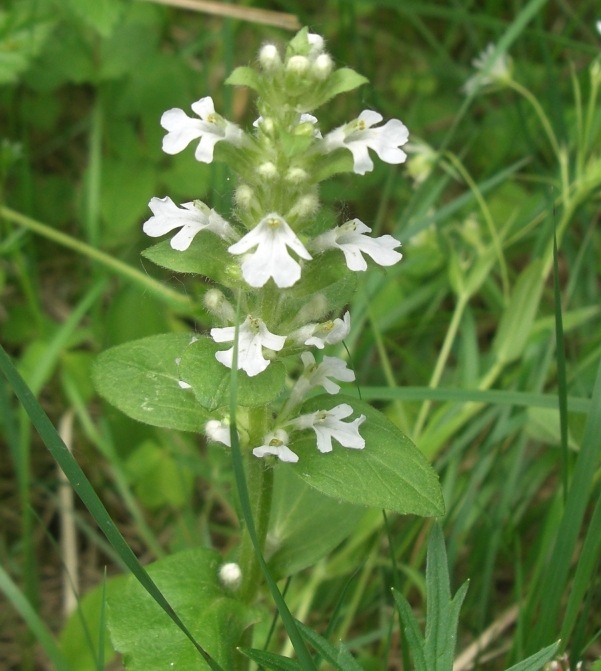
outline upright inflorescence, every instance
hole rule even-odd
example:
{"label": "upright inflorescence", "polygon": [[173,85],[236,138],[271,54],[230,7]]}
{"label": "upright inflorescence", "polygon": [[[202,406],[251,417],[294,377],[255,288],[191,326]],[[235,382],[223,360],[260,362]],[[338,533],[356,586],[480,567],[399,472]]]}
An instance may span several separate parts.
{"label": "upright inflorescence", "polygon": [[[341,342],[350,333],[350,314],[339,316],[353,289],[352,273],[368,269],[368,258],[380,266],[391,266],[401,260],[400,242],[388,234],[373,238],[370,227],[356,218],[324,231],[325,218],[319,216],[319,183],[337,172],[351,171],[361,175],[374,169],[370,151],[389,164],[403,163],[407,156],[401,148],[408,140],[408,129],[395,118],[382,124],[382,115],[366,109],[356,119],[325,134],[313,112],[333,96],[360,86],[365,80],[348,68],[336,69],[322,38],[303,29],[290,43],[284,56],[274,44],[265,44],[258,53],[258,69],[238,68],[227,82],[251,87],[257,94],[258,118],[248,132],[216,113],[212,98],[205,97],[191,105],[195,118],[176,108],[163,113],[161,124],[167,132],[162,144],[165,152],[176,155],[192,144],[199,162],[226,161],[238,177],[231,222],[199,200],[176,205],[170,198],[153,198],[149,204],[153,215],[144,225],[144,233],[156,237],[177,231],[170,241],[171,249],[188,255],[197,247],[226,252],[217,277],[210,277],[223,286],[208,290],[203,304],[219,323],[209,331],[213,342],[225,346],[213,355],[222,366],[232,368],[237,333],[237,369],[252,379],[263,374],[274,361],[296,356],[299,371],[285,398],[276,400],[255,426],[237,426],[242,447],[258,457],[274,456],[283,461],[296,462],[300,456],[290,449],[291,437],[299,432],[313,432],[319,452],[331,452],[333,439],[345,448],[362,449],[366,444],[359,430],[366,416],[353,417],[353,408],[345,402],[328,409],[302,413],[302,405],[310,393],[319,386],[329,394],[339,393],[339,382],[351,382],[356,378],[343,359],[327,356],[318,362],[313,352]],[[229,445],[229,420],[225,413],[216,413],[204,431],[209,439]],[[242,425],[251,412],[238,416]]]}

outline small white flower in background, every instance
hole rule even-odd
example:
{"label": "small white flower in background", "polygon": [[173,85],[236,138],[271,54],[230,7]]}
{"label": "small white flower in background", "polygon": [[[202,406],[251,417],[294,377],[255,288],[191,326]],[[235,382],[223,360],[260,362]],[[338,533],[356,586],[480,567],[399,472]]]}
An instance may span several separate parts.
{"label": "small white flower in background", "polygon": [[294,331],[289,337],[293,342],[309,346],[314,346],[322,350],[326,345],[337,344],[346,338],[350,332],[350,314],[347,310],[342,319],[338,318],[320,323],[310,323]]}
{"label": "small white flower in background", "polygon": [[[269,364],[269,360],[263,356],[263,347],[276,351],[282,350],[286,337],[273,334],[267,328],[264,322],[260,319],[249,315],[239,328],[238,349],[238,369],[244,370],[250,377],[257,375],[265,370]],[[223,328],[212,328],[210,334],[214,341],[218,343],[235,341],[235,327],[225,327]],[[232,368],[234,347],[228,350],[216,352],[215,357],[219,362],[228,367]]]}
{"label": "small white flower in background", "polygon": [[288,252],[289,247],[300,257],[309,261],[312,257],[284,219],[277,214],[271,213],[264,217],[255,228],[248,232],[240,241],[229,247],[229,252],[233,254],[242,254],[256,248],[252,254],[242,261],[242,271],[244,278],[249,285],[256,288],[264,286],[271,277],[279,288],[289,288],[300,279],[301,273],[300,265]]}
{"label": "small white flower in background", "polygon": [[240,586],[242,579],[242,574],[239,564],[231,562],[222,565],[219,570],[219,579],[222,585],[226,588],[233,591],[237,590]]}
{"label": "small white flower in background", "polygon": [[336,440],[344,447],[356,449],[364,449],[365,441],[359,433],[359,426],[367,419],[362,415],[350,422],[341,421],[353,414],[353,408],[348,404],[343,403],[329,410],[323,410],[300,416],[289,423],[298,429],[312,429],[316,432],[318,450],[323,453],[332,452],[332,439]]}
{"label": "small white flower in background", "polygon": [[355,375],[353,371],[348,368],[346,362],[336,357],[325,356],[321,363],[317,364],[315,358],[311,352],[302,352],[301,357],[304,367],[303,375],[297,383],[307,387],[307,391],[312,388],[322,386],[330,394],[337,394],[340,390],[340,386],[328,378],[331,378],[345,382],[351,382],[355,380]]}
{"label": "small white flower in background", "polygon": [[209,420],[205,426],[205,433],[209,440],[222,443],[228,447],[231,447],[230,425],[226,422],[217,420]]}
{"label": "small white flower in background", "polygon": [[161,198],[153,197],[149,203],[153,216],[143,224],[143,232],[152,237],[159,237],[177,228],[181,229],[171,240],[170,244],[173,249],[180,251],[187,250],[196,234],[201,231],[206,229],[225,239],[232,240],[238,237],[235,231],[226,220],[199,200],[185,203],[179,208],[169,197]]}
{"label": "small white flower in background", "polygon": [[338,248],[344,253],[348,269],[355,271],[367,271],[367,263],[361,254],[364,253],[371,257],[375,262],[382,266],[391,266],[402,259],[402,254],[394,250],[402,244],[390,235],[385,235],[377,238],[373,238],[365,234],[371,232],[371,229],[358,219],[353,219],[340,226],[317,237],[312,243],[311,247],[319,252],[332,248]]}
{"label": "small white flower in background", "polygon": [[601,36],[601,19],[600,21],[596,21],[596,27],[597,31]]}
{"label": "small white flower in background", "polygon": [[238,126],[224,119],[219,115],[215,113],[214,104],[211,97],[207,96],[192,104],[191,108],[201,119],[189,118],[184,111],[178,108],[174,108],[167,111],[161,116],[161,126],[169,133],[164,137],[162,148],[167,154],[175,154],[184,150],[194,139],[201,138],[195,152],[195,158],[199,161],[205,163],[211,163],[213,159],[214,147],[217,142],[224,140],[235,145],[241,144],[244,138],[244,133]]}
{"label": "small white flower in background", "polygon": [[409,156],[406,168],[407,172],[414,181],[415,185],[420,185],[429,177],[438,159],[439,155],[432,147],[423,141],[414,139],[412,142],[408,143],[405,149]]}
{"label": "small white flower in background", "polygon": [[325,152],[330,152],[340,148],[348,149],[352,153],[354,161],[354,173],[361,175],[373,170],[374,165],[369,155],[368,148],[374,150],[381,160],[390,164],[398,164],[406,161],[407,155],[400,147],[408,141],[408,129],[400,120],[392,119],[382,126],[372,128],[373,125],[382,121],[383,116],[374,111],[366,110],[361,113],[357,119],[328,133],[324,139]]}
{"label": "small white flower in background", "polygon": [[487,87],[494,86],[502,86],[511,80],[511,60],[507,55],[502,53],[493,57],[496,46],[490,42],[479,56],[473,59],[472,65],[476,68],[477,72],[467,80],[462,89],[466,95],[471,95]]}
{"label": "small white flower in background", "polygon": [[257,457],[261,458],[267,455],[273,455],[277,457],[282,461],[287,462],[294,463],[298,462],[299,458],[294,452],[287,447],[289,439],[287,432],[282,429],[278,429],[266,435],[264,439],[264,444],[258,447],[253,449],[253,454]]}

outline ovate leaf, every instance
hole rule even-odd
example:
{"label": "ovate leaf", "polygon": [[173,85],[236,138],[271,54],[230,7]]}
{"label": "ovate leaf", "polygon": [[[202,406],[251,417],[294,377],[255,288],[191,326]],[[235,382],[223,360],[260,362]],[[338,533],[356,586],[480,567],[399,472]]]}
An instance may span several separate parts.
{"label": "ovate leaf", "polygon": [[220,237],[208,232],[203,232],[196,236],[187,250],[183,251],[174,250],[170,245],[170,240],[164,240],[142,252],[143,256],[160,266],[178,272],[199,274],[212,279],[218,283],[230,287],[240,284],[240,267],[238,262],[232,255],[227,252],[227,245]]}
{"label": "ovate leaf", "polygon": [[[147,571],[176,612],[202,646],[224,670],[235,668],[234,657],[243,632],[255,619],[254,613],[244,604],[224,590],[218,581],[218,572],[222,559],[218,553],[208,549],[199,548],[176,554],[149,565]],[[191,643],[134,578],[129,580],[118,594],[109,594],[109,629],[114,647],[124,655],[125,666],[130,671],[163,671],[170,668],[200,671],[210,668]]]}
{"label": "ovate leaf", "polygon": [[131,418],[155,426],[197,432],[201,432],[209,416],[196,399],[191,389],[180,386],[179,361],[192,340],[189,334],[166,334],[152,336],[120,345],[105,351],[97,359],[93,371],[94,383],[99,393],[108,401]]}
{"label": "ovate leaf", "polygon": [[323,90],[322,94],[316,102],[316,106],[322,105],[330,99],[340,94],[351,91],[370,81],[350,68],[341,68],[337,70],[328,78],[327,83]]}
{"label": "ovate leaf", "polygon": [[360,427],[360,433],[365,440],[365,448],[361,450],[345,448],[333,440],[333,452],[322,454],[317,450],[315,433],[312,429],[296,433],[289,447],[299,455],[300,459],[294,470],[309,485],[333,498],[361,505],[387,509],[403,514],[415,514],[425,516],[439,516],[444,514],[444,504],[438,477],[424,456],[402,432],[381,413],[362,401],[341,395],[331,396],[322,395],[309,400],[302,408],[302,413],[309,413],[329,409],[341,403],[349,403],[354,409],[353,417],[363,413],[367,419]]}
{"label": "ovate leaf", "polygon": [[[274,489],[268,535],[267,560],[276,578],[292,575],[315,563],[330,552],[356,529],[357,525],[366,513],[365,508],[340,501],[335,501],[311,487],[298,477],[285,464],[276,467]],[[327,509],[327,524],[324,524],[324,513]]]}
{"label": "ovate leaf", "polygon": [[244,66],[242,66],[234,69],[234,70],[225,81],[226,85],[245,86],[256,91],[260,91],[260,76],[258,72],[252,68]]}

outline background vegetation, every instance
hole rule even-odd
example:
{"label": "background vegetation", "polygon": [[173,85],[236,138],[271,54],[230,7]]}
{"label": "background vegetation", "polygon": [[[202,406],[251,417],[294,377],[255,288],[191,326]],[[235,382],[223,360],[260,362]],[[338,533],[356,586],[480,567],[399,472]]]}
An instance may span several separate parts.
{"label": "background vegetation", "polygon": [[[149,244],[140,231],[150,197],[169,195],[176,203],[203,197],[225,216],[234,186],[222,165],[198,165],[189,151],[174,159],[161,153],[160,113],[210,94],[228,119],[247,124],[255,118],[250,92],[221,85],[234,66],[250,63],[264,40],[283,42],[302,24],[325,36],[334,59],[369,77],[371,84],[329,106],[321,127],[332,128],[367,108],[404,120],[416,149],[405,167],[379,166],[363,180],[341,177],[329,182],[320,195],[334,217],[357,217],[403,241],[405,260],[391,272],[374,274],[355,296],[349,349],[363,396],[385,410],[428,456],[441,476],[448,511],[443,522],[452,586],[471,580],[460,618],[457,669],[502,669],[560,638],[573,666],[582,659],[588,669],[601,654],[600,510],[601,356],[600,254],[601,116],[599,109],[601,36],[594,27],[601,14],[594,0],[544,2],[358,0],[219,3],[222,15],[145,1],[7,0],[0,13],[0,341],[64,437],[127,540],[144,563],[180,549],[208,544],[227,556],[237,535],[229,456],[189,436],[139,425],[100,403],[89,378],[95,355],[107,347],[149,334],[205,328],[195,283],[148,266],[139,254]],[[46,669],[54,635],[75,670],[94,668],[77,617],[68,621],[70,584],[60,579],[65,564],[81,595],[123,569],[90,515],[77,504],[71,517],[71,493],[5,381],[0,384],[1,488],[0,582],[7,604],[0,607],[0,665],[4,669]],[[288,584],[287,602],[295,615],[334,640],[344,639],[366,669],[410,669],[389,587],[396,586],[409,600],[419,618],[424,613],[424,571],[428,520],[325,510],[318,512],[344,542],[336,553],[317,562]],[[472,61],[489,43],[499,44],[511,57],[513,80],[468,97],[461,88],[473,73]],[[286,651],[284,640],[276,634],[272,649]],[[107,645],[107,665],[120,668]]]}

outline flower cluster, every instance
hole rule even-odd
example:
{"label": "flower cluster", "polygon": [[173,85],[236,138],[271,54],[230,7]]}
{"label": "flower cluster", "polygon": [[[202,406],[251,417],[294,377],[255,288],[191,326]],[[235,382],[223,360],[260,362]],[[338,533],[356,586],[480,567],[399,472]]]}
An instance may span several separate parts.
{"label": "flower cluster", "polygon": [[[164,112],[160,123],[167,132],[162,145],[167,154],[177,154],[193,144],[195,158],[202,163],[225,160],[239,177],[234,196],[234,218],[229,221],[198,199],[178,206],[169,198],[153,198],[149,204],[153,216],[144,223],[143,231],[153,238],[175,232],[169,243],[174,251],[186,255],[193,247],[199,254],[209,242],[223,252],[223,277],[210,277],[217,282],[227,275],[224,292],[212,288],[205,296],[205,304],[222,324],[209,330],[213,342],[227,347],[216,351],[216,360],[230,369],[236,360],[238,369],[251,378],[261,375],[274,360],[296,355],[302,367],[282,408],[268,411],[259,436],[248,430],[240,437],[256,457],[275,456],[282,461],[295,462],[300,458],[290,448],[291,436],[299,432],[314,431],[317,449],[325,454],[333,449],[333,441],[352,449],[362,449],[366,443],[358,431],[366,416],[351,418],[355,410],[346,402],[316,412],[302,413],[302,405],[316,387],[332,395],[341,391],[338,382],[351,382],[356,378],[343,359],[327,356],[318,362],[311,350],[338,344],[350,333],[350,314],[334,315],[347,301],[336,302],[314,278],[326,263],[339,280],[350,273],[367,271],[369,261],[386,268],[401,260],[400,242],[390,235],[373,235],[371,227],[356,218],[324,231],[319,216],[319,182],[338,171],[351,170],[360,176],[374,169],[373,154],[388,164],[400,164],[407,159],[401,147],[408,142],[408,130],[398,118],[385,121],[377,111],[365,110],[349,123],[324,133],[312,112],[339,91],[353,89],[365,80],[346,67],[337,71],[321,37],[303,30],[291,41],[284,55],[274,44],[264,44],[258,55],[259,71],[239,67],[229,82],[246,85],[257,91],[259,116],[248,132],[216,112],[212,97],[205,96],[190,106],[196,118],[177,108]],[[227,445],[230,441],[227,417],[222,416],[207,423],[206,436]],[[236,318],[234,297],[242,313]]]}

